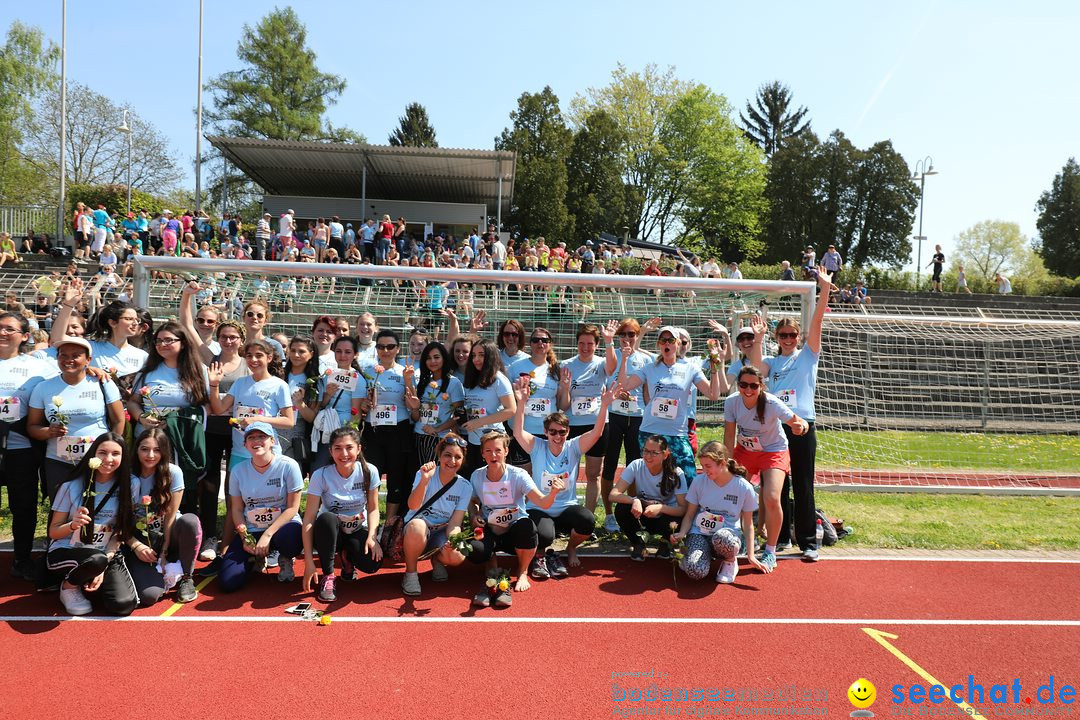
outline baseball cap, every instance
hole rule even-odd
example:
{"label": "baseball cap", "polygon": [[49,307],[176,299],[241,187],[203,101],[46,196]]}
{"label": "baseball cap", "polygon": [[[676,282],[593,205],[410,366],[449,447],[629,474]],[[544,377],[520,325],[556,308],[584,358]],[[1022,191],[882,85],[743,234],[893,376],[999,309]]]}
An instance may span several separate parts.
{"label": "baseball cap", "polygon": [[749,326],[742,326],[736,334],[736,339],[744,335],[748,334],[752,336],[756,334],[753,328]]}
{"label": "baseball cap", "polygon": [[69,336],[65,336],[58,342],[54,344],[57,349],[63,345],[70,344],[79,346],[85,349],[88,357],[92,357],[92,347],[89,341],[83,338]]}
{"label": "baseball cap", "polygon": [[658,337],[666,332],[669,333],[672,337],[677,339],[681,337],[681,333],[680,328],[673,326],[668,325],[660,328],[658,335]]}
{"label": "baseball cap", "polygon": [[276,437],[274,429],[267,422],[259,421],[249,425],[244,429],[243,434],[245,438],[251,433],[255,431],[261,432],[269,437]]}

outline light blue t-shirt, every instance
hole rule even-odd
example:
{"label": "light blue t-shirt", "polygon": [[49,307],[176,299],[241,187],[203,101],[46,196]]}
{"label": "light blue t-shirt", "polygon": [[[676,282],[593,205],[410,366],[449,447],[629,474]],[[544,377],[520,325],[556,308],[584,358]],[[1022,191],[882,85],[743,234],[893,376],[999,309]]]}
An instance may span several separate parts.
{"label": "light blue t-shirt", "polygon": [[525,516],[525,504],[527,495],[537,490],[532,478],[522,469],[508,464],[503,475],[498,481],[487,480],[487,466],[476,469],[471,476],[473,495],[480,501],[481,511],[489,526],[495,528],[496,533],[503,532],[513,523]]}
{"label": "light blue t-shirt", "polygon": [[530,356],[523,351],[519,350],[512,357],[505,352],[505,349],[500,349],[500,358],[503,364],[503,370],[509,375],[509,370],[513,364],[522,359],[526,359]]}
{"label": "light blue t-shirt", "polygon": [[[698,397],[698,390],[695,384],[690,391],[690,401],[688,407],[688,419],[696,419],[696,412]],[[695,356],[692,357],[688,356],[683,359],[695,366],[699,369],[703,369],[703,364],[707,359]],[[704,376],[704,370],[702,372]]]}
{"label": "light blue t-shirt", "polygon": [[[50,541],[50,549],[78,547],[94,547],[105,552],[115,536],[115,521],[120,505],[120,489],[118,488],[94,516],[95,534],[91,545],[84,545],[81,541],[81,530]],[[61,484],[51,506],[52,511],[68,515],[66,522],[72,520],[77,509],[82,506],[85,487],[84,479],[77,478]],[[114,480],[102,484],[95,480],[95,491],[94,506],[87,508],[91,513],[113,487]],[[137,501],[138,480],[132,476],[130,479],[132,497]]]}
{"label": "light blue t-shirt", "polygon": [[757,495],[753,487],[745,478],[735,475],[725,486],[720,486],[701,473],[690,488],[686,497],[687,503],[698,506],[698,511],[690,530],[690,534],[713,534],[704,532],[698,520],[713,520],[708,515],[718,515],[722,517],[722,522],[708,528],[717,530],[721,526],[738,532],[741,513],[752,512],[758,508]]}
{"label": "light blue t-shirt", "polygon": [[672,492],[666,495],[661,493],[660,485],[663,479],[663,471],[654,475],[649,470],[644,460],[640,458],[628,464],[620,477],[620,481],[636,487],[636,496],[647,505],[649,501],[671,507],[677,507],[677,495],[687,493],[687,483],[683,471],[676,466],[676,481]]}
{"label": "light blue t-shirt", "polygon": [[[445,423],[453,416],[455,404],[460,407],[464,400],[464,389],[462,383],[457,377],[451,376],[448,381],[445,392],[440,390],[442,386],[441,381],[431,380],[437,384],[433,389],[429,384],[424,389],[417,388],[417,393],[421,401],[420,418],[414,425],[414,434],[424,434],[423,427],[427,425],[437,426]],[[444,437],[450,430],[444,430],[439,433],[439,437]],[[419,384],[419,373],[414,378],[414,383]]]}
{"label": "light blue t-shirt", "polygon": [[707,380],[699,367],[683,359],[677,359],[670,367],[664,361],[647,363],[642,369],[635,371],[634,376],[642,379],[649,395],[649,404],[644,409],[643,421],[639,430],[644,433],[686,437],[689,407],[691,403],[691,389],[694,384]]}
{"label": "light blue t-shirt", "polygon": [[736,442],[745,450],[755,452],[780,452],[788,449],[788,441],[781,425],[795,416],[791,409],[770,393],[765,393],[764,422],[759,422],[757,414],[757,404],[747,408],[740,394],[729,396],[724,401],[724,412],[725,422],[733,422],[737,425]]}
{"label": "light blue t-shirt", "polygon": [[726,373],[730,385],[731,385],[729,394],[738,394],[738,389],[736,384],[738,375],[744,367],[750,366],[751,364],[748,358],[740,356],[734,359],[728,367]]}
{"label": "light blue t-shirt", "polygon": [[[630,399],[626,400],[617,399],[611,404],[610,412],[629,417],[642,417],[645,403],[642,385],[629,392]],[[655,362],[655,357],[648,352],[637,350],[628,357],[626,374],[628,378],[647,365]],[[616,349],[616,370],[611,379],[611,384],[616,383],[619,364],[621,363],[622,353],[621,349]]]}
{"label": "light blue t-shirt", "polygon": [[[530,357],[526,356],[512,364],[507,377],[513,383],[522,375],[530,375],[530,397],[525,401],[524,418],[524,429],[534,435],[544,435],[543,421],[550,414],[558,411],[557,404],[557,394],[559,382],[558,373],[551,372],[546,362],[538,366],[534,365]],[[513,428],[513,419],[508,424]]]}
{"label": "light blue t-shirt", "polygon": [[[74,385],[67,384],[62,376],[58,375],[35,385],[30,397],[30,407],[43,410],[46,422],[51,423],[58,414],[66,415],[67,438],[49,438],[45,457],[73,465],[77,464],[93,440],[110,429],[105,405],[120,400],[119,388],[110,380],[104,380],[104,397],[102,393],[102,384],[89,377]],[[58,397],[61,401],[59,408],[53,401]],[[74,438],[83,438],[83,443],[76,442]],[[90,438],[90,443],[84,440]]]}
{"label": "light blue t-shirt", "polygon": [[805,347],[795,350],[791,356],[776,356],[765,358],[769,371],[768,382],[770,391],[781,400],[798,415],[809,422],[813,422],[815,418],[814,402],[816,389],[817,374],[820,354]]}
{"label": "light blue t-shirt", "polygon": [[96,228],[98,227],[103,228],[107,227],[110,221],[110,217],[106,211],[102,209],[96,209],[92,211],[93,221]]}
{"label": "light blue t-shirt", "polygon": [[[453,485],[420,516],[429,527],[444,525],[448,523],[455,512],[467,510],[472,498],[472,485],[463,477],[457,474],[452,481]],[[440,471],[437,467],[434,475],[428,484],[421,506],[443,487],[439,475]],[[412,487],[413,491],[421,484],[421,473],[417,471]],[[416,511],[410,510],[405,517],[405,523],[410,522],[416,515]]]}
{"label": "light blue t-shirt", "polygon": [[[171,368],[164,363],[145,375],[139,374],[135,380],[134,391],[139,394],[143,386],[147,387],[156,392],[150,396],[150,400],[142,399],[143,412],[151,411],[155,406],[163,410],[173,410],[188,407],[192,404],[180,380],[178,368]],[[200,365],[202,371],[204,388],[205,393],[209,393],[207,369]],[[140,422],[140,431],[144,429]]]}
{"label": "light blue t-shirt", "polygon": [[[375,373],[374,364],[364,366],[364,371],[372,379],[369,385],[375,387],[375,397],[372,408],[368,417],[368,422],[377,427],[392,425],[405,421],[409,419],[409,412],[405,402],[405,386],[403,374],[404,366],[396,362],[392,367],[386,367],[382,373]],[[367,385],[362,396],[367,396]]]}
{"label": "light blue t-shirt", "polygon": [[91,366],[111,372],[114,368],[117,377],[123,377],[137,372],[142,369],[148,356],[147,352],[130,344],[126,344],[123,348],[119,348],[109,341],[89,340],[92,347]]}
{"label": "light blue t-shirt", "polygon": [[[498,372],[492,385],[485,387],[464,388],[464,398],[467,420],[483,419],[503,409],[500,398],[513,394],[512,385],[505,374]],[[468,433],[468,442],[479,446],[481,437],[486,433],[492,430],[504,430],[500,423],[485,425]]]}
{"label": "light blue t-shirt", "polygon": [[[318,383],[318,395],[320,399],[325,398],[328,407],[333,407],[337,412],[342,424],[349,422],[352,418],[352,399],[357,398],[366,398],[368,393],[368,384],[360,372],[352,368],[344,369],[333,367],[330,375],[323,374]],[[326,397],[326,387],[333,381],[339,388],[330,396]],[[351,383],[353,387],[349,390],[347,383]]]}
{"label": "light blue t-shirt", "polygon": [[[229,497],[240,497],[244,502],[243,515],[245,523],[252,534],[257,534],[267,529],[287,506],[288,493],[299,492],[303,489],[303,480],[300,468],[296,461],[276,453],[274,459],[262,473],[258,472],[249,460],[238,464],[231,469]],[[301,519],[298,512],[291,521],[300,524]]]}
{"label": "light blue t-shirt", "polygon": [[[287,407],[293,407],[288,384],[279,378],[270,375],[257,383],[250,374],[237,379],[229,389],[228,396],[233,397],[232,418],[264,416],[273,417],[280,415],[281,410]],[[234,425],[232,432],[233,443],[231,453],[240,457],[251,457],[244,444],[242,430]],[[280,446],[275,433],[275,444],[276,452],[280,452]]]}
{"label": "light blue t-shirt", "polygon": [[567,411],[571,426],[594,426],[600,410],[600,399],[608,379],[605,366],[605,361],[602,357],[594,356],[590,362],[583,361],[578,355],[573,358],[562,362],[562,367],[569,367],[571,374],[570,405]]}
{"label": "light blue t-shirt", "polygon": [[566,508],[577,504],[576,487],[581,457],[581,453],[579,445],[580,437],[565,440],[561,454],[554,456],[547,440],[536,438],[532,452],[530,453],[533,482],[540,494],[547,495],[555,479],[559,478],[566,482],[566,488],[559,492],[549,509],[541,509],[530,501],[526,503],[527,509],[538,509],[552,517],[558,517]]}
{"label": "light blue t-shirt", "polygon": [[[313,471],[306,495],[320,497],[319,515],[325,512],[334,513],[340,518],[347,532],[352,532],[366,526],[368,510],[362,463],[356,462],[352,474],[347,477],[341,476],[334,462]],[[367,467],[369,488],[377,490],[381,483],[379,470],[368,462]],[[352,522],[358,515],[360,522]]]}
{"label": "light blue t-shirt", "polygon": [[[146,507],[139,502],[143,496],[150,496],[153,500],[153,490],[155,482],[155,476],[153,472],[143,478],[133,474],[133,480],[138,483],[138,488],[132,498],[135,505],[135,519],[145,519]],[[174,495],[185,491],[185,485],[182,471],[177,465],[169,463],[170,482],[169,491]],[[149,529],[160,530],[160,513],[161,509],[152,502],[150,508],[151,513],[155,515],[158,522],[152,524]],[[181,513],[177,510],[176,518],[180,518]]]}
{"label": "light blue t-shirt", "polygon": [[[0,421],[12,423],[26,417],[30,399],[33,389],[44,380],[57,376],[59,372],[56,363],[23,354],[10,359],[0,360]],[[11,450],[26,449],[31,447],[28,437],[22,434],[11,431],[7,439],[7,447]]]}

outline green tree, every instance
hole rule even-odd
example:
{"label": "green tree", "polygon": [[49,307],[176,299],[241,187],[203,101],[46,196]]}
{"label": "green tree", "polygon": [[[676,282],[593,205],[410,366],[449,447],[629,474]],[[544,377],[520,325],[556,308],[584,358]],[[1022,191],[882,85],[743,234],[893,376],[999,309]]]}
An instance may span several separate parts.
{"label": "green tree", "polygon": [[623,183],[624,161],[622,150],[626,135],[610,115],[602,110],[597,110],[587,115],[582,126],[574,135],[567,160],[568,180],[567,207],[575,222],[576,239],[580,242],[596,238],[602,231],[621,235],[621,228],[627,223],[626,190]]}
{"label": "green tree", "polygon": [[426,109],[419,103],[413,102],[406,106],[405,115],[399,118],[399,125],[389,137],[389,145],[394,146],[419,147],[438,147],[435,131],[430,122]]}
{"label": "green tree", "polygon": [[963,263],[969,276],[976,276],[988,281],[992,279],[996,273],[1000,272],[1008,276],[1037,268],[1038,264],[1033,265],[1033,252],[1026,237],[1022,233],[1018,224],[1014,222],[996,221],[982,221],[956,235],[954,252],[957,262]]}
{"label": "green tree", "polygon": [[[316,62],[316,54],[307,44],[307,29],[292,8],[275,9],[253,27],[244,24],[237,47],[237,55],[242,65],[240,69],[226,72],[211,79],[206,85],[210,98],[205,116],[213,133],[231,136],[297,141],[363,142],[363,136],[347,128],[334,127],[323,118],[327,107],[335,103],[347,84],[343,77],[319,71]],[[228,178],[230,205],[235,207],[249,203],[260,191],[241,174],[231,171]],[[213,197],[220,197],[222,178],[218,177],[208,190]]]}
{"label": "green tree", "polygon": [[791,93],[788,87],[777,81],[760,86],[753,105],[747,100],[746,107],[746,114],[740,113],[744,131],[749,139],[756,144],[770,157],[790,138],[795,137],[809,129],[809,121],[802,121],[808,110],[804,107],[791,111]]}
{"label": "green tree", "polygon": [[44,90],[55,85],[57,79],[55,67],[60,52],[52,42],[46,42],[43,32],[39,28],[27,26],[15,20],[9,28],[4,46],[0,47],[0,204],[23,204],[40,202],[55,195],[46,185],[44,177],[26,162],[21,152],[21,145],[24,139],[25,119],[33,116],[32,99]]}
{"label": "green tree", "polygon": [[1051,189],[1041,194],[1036,207],[1040,214],[1036,224],[1040,237],[1037,249],[1051,272],[1069,277],[1080,277],[1080,167],[1075,158],[1069,158],[1062,171],[1055,176]]}
{"label": "green tree", "polygon": [[796,258],[814,235],[818,197],[820,170],[820,141],[813,132],[806,132],[790,140],[772,156],[769,162],[765,196],[768,203],[768,211],[763,230],[765,257],[772,262]]}
{"label": "green tree", "polygon": [[515,151],[517,164],[514,193],[509,220],[511,228],[529,236],[545,235],[550,241],[569,240],[574,236],[573,220],[566,207],[568,176],[566,162],[572,140],[572,133],[567,127],[559,107],[559,99],[548,85],[539,93],[523,93],[518,100],[517,109],[510,113],[512,127],[505,129],[495,140],[495,149]]}

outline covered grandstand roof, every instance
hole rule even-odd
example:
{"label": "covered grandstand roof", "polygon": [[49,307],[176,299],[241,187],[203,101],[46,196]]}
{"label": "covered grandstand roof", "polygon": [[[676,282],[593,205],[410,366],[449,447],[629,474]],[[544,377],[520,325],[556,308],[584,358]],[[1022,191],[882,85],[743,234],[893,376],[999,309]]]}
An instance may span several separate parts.
{"label": "covered grandstand roof", "polygon": [[516,166],[515,152],[507,151],[383,146],[363,144],[289,141],[213,136],[206,139],[237,167],[269,194],[329,197],[360,197],[363,169],[367,168],[366,195],[383,199],[486,204],[491,215],[498,215],[499,180],[502,176],[502,210],[509,211],[513,190]]}

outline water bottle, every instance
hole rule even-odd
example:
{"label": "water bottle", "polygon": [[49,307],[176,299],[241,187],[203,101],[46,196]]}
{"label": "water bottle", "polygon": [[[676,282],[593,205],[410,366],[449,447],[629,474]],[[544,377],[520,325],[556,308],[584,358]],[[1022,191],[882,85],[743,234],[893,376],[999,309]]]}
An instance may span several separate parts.
{"label": "water bottle", "polygon": [[824,531],[822,521],[819,517],[816,522],[816,529],[815,533],[817,548],[821,549],[823,541]]}

